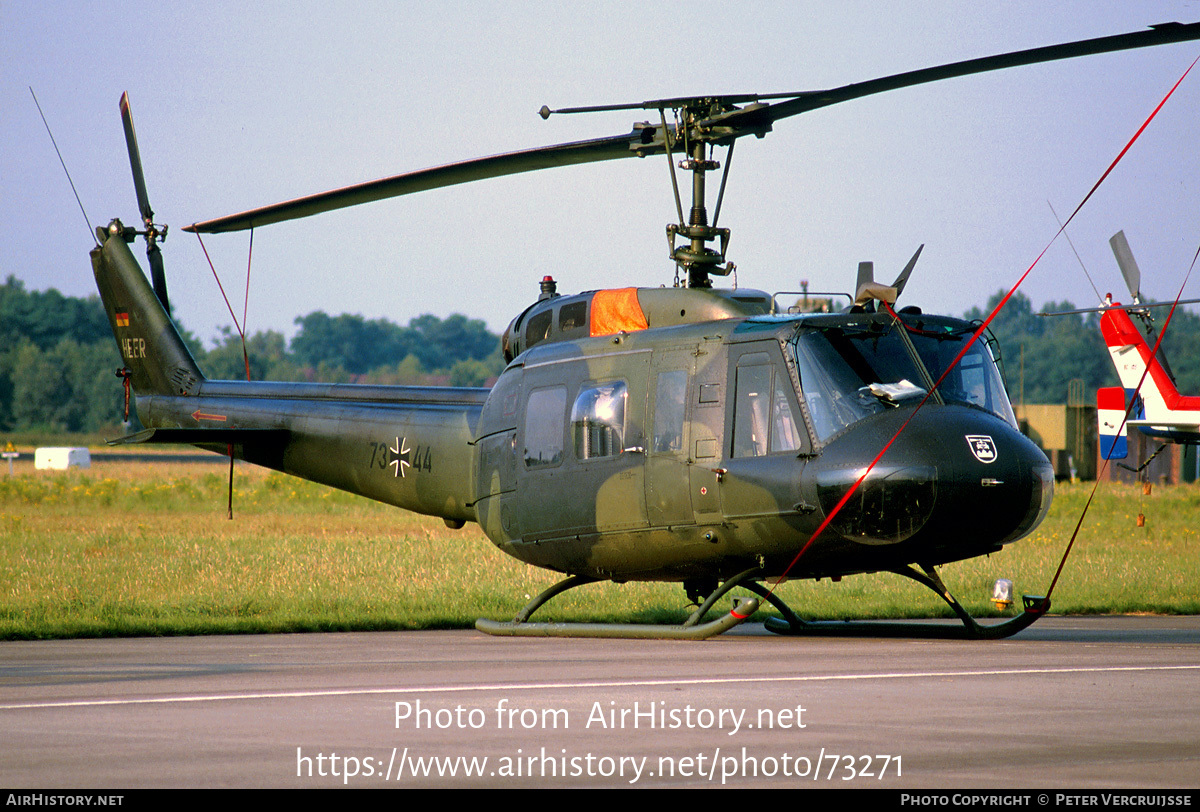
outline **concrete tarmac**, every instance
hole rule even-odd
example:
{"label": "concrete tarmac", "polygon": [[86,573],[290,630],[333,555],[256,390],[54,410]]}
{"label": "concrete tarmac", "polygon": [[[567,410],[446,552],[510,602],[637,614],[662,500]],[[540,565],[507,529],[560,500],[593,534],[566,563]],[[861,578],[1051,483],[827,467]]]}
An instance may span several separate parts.
{"label": "concrete tarmac", "polygon": [[828,788],[1195,788],[1200,781],[1200,617],[1051,617],[1009,640],[986,642],[873,639],[778,638],[751,624],[708,642],[500,639],[466,631],[0,642],[0,784],[9,788],[274,787],[730,787],[805,786]]}

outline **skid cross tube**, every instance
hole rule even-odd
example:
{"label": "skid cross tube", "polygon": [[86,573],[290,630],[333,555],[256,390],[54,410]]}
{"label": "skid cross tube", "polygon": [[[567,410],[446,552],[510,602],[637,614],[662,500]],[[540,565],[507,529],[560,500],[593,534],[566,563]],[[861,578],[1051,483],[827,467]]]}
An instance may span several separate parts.
{"label": "skid cross tube", "polygon": [[718,635],[741,623],[755,612],[759,605],[758,599],[736,599],[732,610],[707,623],[699,623],[703,616],[719,598],[738,586],[744,586],[760,595],[760,586],[749,579],[760,574],[757,567],[725,580],[683,624],[676,626],[652,624],[600,623],[529,623],[528,618],[547,601],[568,590],[598,580],[580,575],[572,575],[546,589],[527,604],[511,622],[499,622],[482,618],[477,620],[475,626],[477,630],[497,636],[701,640]]}

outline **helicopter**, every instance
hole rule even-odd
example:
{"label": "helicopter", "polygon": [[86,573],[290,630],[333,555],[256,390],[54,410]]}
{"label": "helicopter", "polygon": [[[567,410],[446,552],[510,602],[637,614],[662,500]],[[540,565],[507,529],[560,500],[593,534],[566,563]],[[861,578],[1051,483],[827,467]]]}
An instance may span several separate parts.
{"label": "helicopter", "polygon": [[[1167,358],[1161,347],[1161,339],[1151,314],[1154,309],[1200,302],[1196,298],[1164,303],[1144,303],[1141,299],[1141,274],[1123,229],[1112,236],[1109,243],[1130,294],[1132,305],[1114,301],[1111,293],[1106,295],[1102,306],[1042,313],[1038,315],[1051,316],[1100,313],[1099,328],[1121,386],[1098,388],[1096,395],[1100,458],[1107,460],[1123,460],[1129,456],[1129,431],[1133,430],[1146,437],[1162,442],[1158,449],[1136,469],[1122,463],[1117,464],[1137,473],[1145,469],[1167,444],[1200,445],[1200,396],[1181,395]],[[1142,326],[1140,330],[1130,316],[1137,317]]]}
{"label": "helicopter", "polygon": [[[1151,309],[1168,305],[1142,303],[1140,289],[1140,272],[1123,231],[1118,231],[1109,241],[1131,296],[1132,304],[1127,306],[1113,301],[1110,294],[1101,312],[1100,328],[1112,362],[1122,385],[1097,389],[1097,415],[1101,454],[1104,459],[1125,459],[1128,455],[1128,432],[1133,429],[1148,437],[1168,443],[1200,445],[1200,397],[1180,394],[1151,317]],[[1130,314],[1141,320],[1142,330],[1137,329]],[[1196,303],[1195,299],[1178,301],[1174,304]]]}
{"label": "helicopter", "polygon": [[[968,614],[941,581],[936,566],[995,552],[1034,531],[1052,501],[1054,473],[1043,453],[1020,433],[995,359],[977,323],[895,306],[921,253],[919,248],[891,285],[877,283],[871,263],[862,263],[850,306],[842,312],[804,313],[780,294],[712,284],[736,270],[727,257],[730,230],[717,226],[734,144],[745,136],[765,137],[783,118],[898,88],[1021,65],[1200,38],[1200,24],[1167,23],[1148,30],[972,59],[820,91],[687,97],[539,111],[551,115],[642,110],[658,114],[624,134],[512,152],[415,171],[191,224],[183,229],[200,235],[251,229],[349,206],[498,176],[591,162],[664,155],[670,165],[678,219],[666,227],[674,285],[560,294],[552,277],[542,279],[538,298],[512,320],[501,338],[507,365],[491,389],[209,380],[201,373],[171,318],[161,248],[168,228],[153,222],[127,95],[120,104],[142,229],[115,220],[97,230],[90,262],[124,365],[120,373],[133,397],[137,426],[115,444],[182,443],[230,456],[239,459],[442,519],[451,529],[475,522],[498,548],[522,561],[564,575],[506,623],[480,618],[475,627],[490,634],[704,639],[741,624],[765,600],[781,614],[765,624],[779,634],[857,633],[998,638],[1014,634],[1046,614],[1048,598],[1026,595],[1020,615],[983,625]],[[789,578],[831,579],[885,570],[928,586],[950,606],[962,625],[833,623],[803,620],[768,586]],[[531,622],[534,611],[566,590],[595,582],[678,581],[697,608],[681,625]],[[716,602],[738,587],[754,594],[715,620],[703,621]],[[726,149],[714,212],[708,217],[708,174],[722,168],[715,149]],[[138,235],[146,240],[149,281],[129,248]],[[691,173],[691,201],[686,213],[675,170]]]}

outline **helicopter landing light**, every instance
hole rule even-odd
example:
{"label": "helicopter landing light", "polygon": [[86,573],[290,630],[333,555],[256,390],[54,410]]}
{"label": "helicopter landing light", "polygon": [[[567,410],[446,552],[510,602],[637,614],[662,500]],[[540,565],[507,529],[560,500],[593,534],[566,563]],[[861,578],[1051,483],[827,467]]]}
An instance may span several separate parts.
{"label": "helicopter landing light", "polygon": [[1009,579],[1000,578],[996,580],[993,586],[993,590],[991,599],[997,609],[1002,611],[1009,608],[1013,605],[1013,582]]}

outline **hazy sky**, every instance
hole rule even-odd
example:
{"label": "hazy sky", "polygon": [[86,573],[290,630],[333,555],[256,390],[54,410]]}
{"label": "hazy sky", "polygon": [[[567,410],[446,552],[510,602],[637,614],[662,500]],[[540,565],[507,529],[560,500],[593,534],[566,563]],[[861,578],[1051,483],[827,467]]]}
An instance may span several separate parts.
{"label": "hazy sky", "polygon": [[[118,109],[120,92],[129,90],[155,219],[172,228],[164,248],[171,297],[183,324],[205,338],[231,322],[195,236],[180,230],[191,222],[395,173],[504,151],[627,132],[642,112],[538,118],[538,107],[606,104],[682,95],[821,89],[946,62],[1077,39],[1134,31],[1159,21],[1200,21],[1198,2],[655,3],[359,2],[69,3],[0,0],[0,274],[77,296],[95,292],[87,254],[93,242],[29,93],[35,89],[93,225],[138,220]],[[729,251],[742,286],[766,289],[849,289],[859,260],[874,259],[878,277],[889,282],[920,243],[927,245],[903,299],[931,311],[961,313],[1017,279],[1057,230],[1048,202],[1065,218],[1200,50],[1198,42],[967,77],[862,99],[780,122],[766,139],[739,142],[720,222],[734,231]],[[665,157],[560,169],[438,190],[256,231],[247,326],[294,333],[294,317],[319,309],[406,321],[418,314],[464,312],[499,330],[537,295],[539,278],[552,273],[563,291],[672,283],[664,226],[675,217]],[[1143,272],[1143,289],[1156,298],[1172,298],[1200,239],[1200,68],[1196,69],[1068,232],[1100,289],[1124,293],[1107,238],[1123,227]],[[1053,247],[1024,288],[1037,305],[1049,300],[1096,301],[1068,244]],[[247,235],[208,236],[205,241],[241,315]]]}

